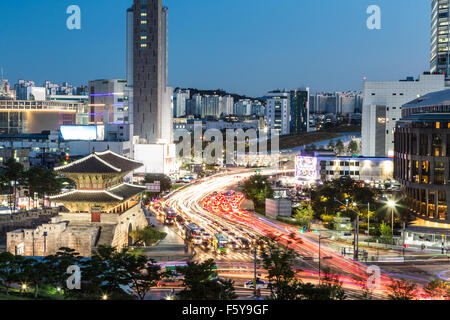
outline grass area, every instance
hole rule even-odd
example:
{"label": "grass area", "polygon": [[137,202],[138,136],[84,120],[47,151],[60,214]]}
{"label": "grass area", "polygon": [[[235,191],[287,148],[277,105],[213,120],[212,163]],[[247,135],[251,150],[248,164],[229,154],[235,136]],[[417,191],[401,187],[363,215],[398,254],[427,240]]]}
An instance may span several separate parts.
{"label": "grass area", "polygon": [[[2,286],[0,286],[0,301],[15,300],[36,300],[34,297],[34,288],[29,288],[26,293],[21,293],[18,289],[14,289],[10,288],[8,296],[6,293],[6,289]],[[64,300],[64,296],[59,294],[56,289],[48,286],[44,286],[38,290],[38,296],[37,300]]]}
{"label": "grass area", "polygon": [[172,191],[177,190],[186,186],[188,184],[172,184],[171,189]]}

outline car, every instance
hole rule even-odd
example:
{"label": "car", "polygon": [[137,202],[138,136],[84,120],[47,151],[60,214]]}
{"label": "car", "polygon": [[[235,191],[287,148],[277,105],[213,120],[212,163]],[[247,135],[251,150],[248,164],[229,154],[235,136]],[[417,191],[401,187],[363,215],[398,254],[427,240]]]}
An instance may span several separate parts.
{"label": "car", "polygon": [[193,243],[197,245],[201,245],[202,244],[202,240],[201,236],[197,235],[196,234],[193,238]]}
{"label": "car", "polygon": [[183,287],[183,280],[181,279],[165,279],[157,282],[157,287]]}
{"label": "car", "polygon": [[234,249],[234,250],[239,248],[239,246],[237,242],[233,241],[231,241],[230,243],[229,241],[230,248]]}
{"label": "car", "polygon": [[[269,283],[262,280],[258,278],[256,280],[256,289],[265,289],[267,288]],[[244,284],[244,286],[245,288],[254,289],[254,280],[250,280]]]}

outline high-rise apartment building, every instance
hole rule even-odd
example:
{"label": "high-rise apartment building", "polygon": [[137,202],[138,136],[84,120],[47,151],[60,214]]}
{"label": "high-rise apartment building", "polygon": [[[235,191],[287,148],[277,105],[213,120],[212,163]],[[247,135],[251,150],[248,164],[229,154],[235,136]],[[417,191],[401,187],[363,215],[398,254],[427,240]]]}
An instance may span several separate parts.
{"label": "high-rise apartment building", "polygon": [[280,135],[286,135],[290,133],[290,109],[289,92],[274,91],[270,92],[266,95],[267,100],[266,109],[267,124],[269,129],[278,131]]}
{"label": "high-rise apartment building", "polygon": [[232,96],[228,95],[223,97],[223,109],[221,113],[225,114],[226,115],[232,115],[234,110],[233,111],[234,105],[234,99]]}
{"label": "high-rise apartment building", "polygon": [[309,131],[309,102],[310,92],[309,88],[300,88],[302,89],[294,90],[290,91],[290,133],[293,134]]}
{"label": "high-rise apartment building", "polygon": [[431,38],[430,65],[431,63],[430,72],[445,73],[447,81],[450,79],[450,23],[449,10],[450,0],[432,0],[431,3],[432,10],[431,19]]}

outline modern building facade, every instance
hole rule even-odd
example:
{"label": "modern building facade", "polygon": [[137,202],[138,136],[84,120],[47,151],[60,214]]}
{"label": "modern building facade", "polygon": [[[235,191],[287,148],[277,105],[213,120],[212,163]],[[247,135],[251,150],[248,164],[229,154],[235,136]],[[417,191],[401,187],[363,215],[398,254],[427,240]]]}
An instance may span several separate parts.
{"label": "modern building facade", "polygon": [[274,91],[270,92],[266,95],[267,100],[266,105],[266,109],[267,125],[269,129],[278,131],[280,135],[286,135],[290,133],[290,107],[289,92]]}
{"label": "modern building facade", "polygon": [[450,23],[449,10],[450,0],[431,0],[431,39],[430,46],[431,44],[430,53],[430,71],[446,75],[446,79],[449,79],[450,69]]}
{"label": "modern building facade", "polygon": [[411,201],[411,209],[421,218],[428,221],[450,224],[450,217],[449,213],[450,201],[450,89],[424,95],[404,105],[402,109],[402,119],[397,122],[395,133],[395,177],[404,187],[406,193]]}
{"label": "modern building facade", "polygon": [[309,131],[309,102],[310,92],[309,88],[300,88],[302,89],[294,90],[290,91],[290,133],[295,134]]}
{"label": "modern building facade", "polygon": [[[173,112],[171,104],[172,99],[168,93],[167,84],[168,49],[167,43],[168,35],[167,31],[168,9],[162,6],[162,0],[134,0],[133,7],[127,11],[128,22],[133,14],[133,82],[133,109],[134,133],[140,143],[159,143],[163,141],[171,141],[173,137],[166,137],[163,133],[163,127],[168,126],[172,129],[172,123],[167,123],[171,116],[165,116],[164,113]],[[127,36],[131,36],[129,31]],[[132,71],[128,71],[129,76]],[[128,23],[128,31],[130,27]]]}
{"label": "modern building facade", "polygon": [[125,89],[127,81],[123,79],[112,79],[108,80],[95,80],[89,82],[90,92],[90,103],[89,124],[129,124],[129,107],[127,103],[125,103]]}
{"label": "modern building facade", "polygon": [[445,89],[445,80],[443,75],[438,75],[425,73],[415,80],[411,76],[405,80],[394,82],[373,82],[365,81],[363,85],[362,135],[362,155],[366,157],[394,157],[394,130],[396,122],[401,118],[402,105],[420,96],[433,92]]}

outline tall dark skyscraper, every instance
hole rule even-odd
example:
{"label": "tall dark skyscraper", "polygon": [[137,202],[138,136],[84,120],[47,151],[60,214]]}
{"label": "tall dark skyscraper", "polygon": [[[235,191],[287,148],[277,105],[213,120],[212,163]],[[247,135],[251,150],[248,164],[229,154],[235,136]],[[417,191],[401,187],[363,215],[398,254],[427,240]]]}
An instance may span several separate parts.
{"label": "tall dark skyscraper", "polygon": [[171,141],[171,131],[166,126],[172,126],[171,119],[167,114],[172,112],[167,85],[167,67],[168,63],[167,34],[168,9],[162,6],[162,0],[134,0],[133,6],[127,11],[128,25],[128,64],[128,85],[133,88],[133,110],[134,136],[139,136],[139,143],[152,144]]}

